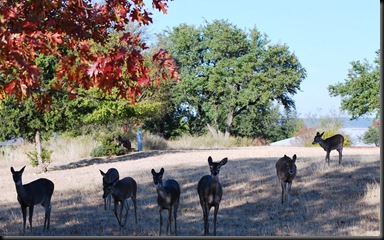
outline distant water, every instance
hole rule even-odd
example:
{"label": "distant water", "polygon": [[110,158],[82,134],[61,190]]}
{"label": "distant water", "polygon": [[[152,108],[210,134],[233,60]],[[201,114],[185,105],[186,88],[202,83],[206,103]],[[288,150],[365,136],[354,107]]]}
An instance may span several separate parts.
{"label": "distant water", "polygon": [[[343,127],[348,128],[367,128],[372,125],[373,119],[371,118],[364,118],[352,120],[349,120],[349,118],[343,118],[339,121],[343,121]],[[313,119],[303,118],[304,121],[307,126],[308,127],[312,127],[317,125],[319,121],[318,119]]]}

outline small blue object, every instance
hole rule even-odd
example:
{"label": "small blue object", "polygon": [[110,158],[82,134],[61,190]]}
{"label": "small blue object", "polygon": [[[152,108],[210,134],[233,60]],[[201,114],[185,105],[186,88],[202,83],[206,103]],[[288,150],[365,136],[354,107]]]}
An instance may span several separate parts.
{"label": "small blue object", "polygon": [[143,149],[142,143],[143,137],[142,132],[140,129],[137,133],[137,143],[138,151],[142,151]]}

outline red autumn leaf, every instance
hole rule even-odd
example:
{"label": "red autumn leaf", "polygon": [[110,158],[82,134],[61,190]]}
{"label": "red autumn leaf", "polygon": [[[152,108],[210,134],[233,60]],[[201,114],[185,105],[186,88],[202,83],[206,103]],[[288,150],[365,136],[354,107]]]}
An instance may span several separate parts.
{"label": "red autumn leaf", "polygon": [[[12,78],[11,82],[0,81],[0,100],[9,95],[15,95],[17,99],[23,99],[24,95],[29,98],[33,96],[31,88],[35,91],[40,88],[41,83],[37,80],[40,75],[40,70],[36,65],[36,59],[40,53],[47,54],[54,54],[60,59],[56,71],[57,85],[51,85],[51,90],[61,89],[65,82],[68,92],[76,93],[76,87],[81,87],[89,88],[93,86],[104,87],[108,90],[117,85],[122,95],[135,101],[135,96],[140,93],[140,89],[134,86],[150,82],[147,69],[141,52],[147,48],[146,44],[136,35],[130,33],[124,34],[120,41],[127,43],[126,49],[113,49],[106,53],[91,53],[89,42],[92,41],[105,46],[108,39],[108,32],[124,30],[124,25],[130,22],[136,22],[140,24],[148,24],[152,22],[151,14],[145,5],[143,0],[109,0],[102,4],[86,0],[27,1],[23,0],[6,1],[2,0],[0,6],[0,34],[1,38],[0,69],[3,79]],[[169,78],[176,76],[176,69],[173,61],[165,54],[159,54],[156,60],[159,66],[157,77],[162,76]],[[168,0],[152,0],[152,8],[166,13]],[[45,98],[42,92],[41,99],[34,101],[40,105],[51,104],[50,98]],[[131,78],[128,80],[121,80],[122,72]]]}

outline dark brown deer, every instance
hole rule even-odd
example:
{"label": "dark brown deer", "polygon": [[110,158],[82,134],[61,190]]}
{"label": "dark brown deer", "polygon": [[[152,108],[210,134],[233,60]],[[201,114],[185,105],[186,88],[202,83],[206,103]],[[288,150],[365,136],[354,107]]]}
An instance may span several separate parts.
{"label": "dark brown deer", "polygon": [[175,235],[177,235],[177,211],[179,203],[180,197],[180,187],[177,181],[173,179],[169,179],[163,183],[163,180],[162,180],[164,172],[164,168],[162,168],[158,174],[154,169],[150,170],[153,176],[153,181],[156,187],[157,191],[157,201],[159,208],[160,222],[159,235],[161,235],[162,223],[163,223],[162,216],[162,209],[168,209],[167,233],[172,234],[171,225],[172,211],[172,207],[173,209],[174,223]]}
{"label": "dark brown deer", "polygon": [[[277,176],[280,182],[282,190],[282,194],[281,203],[282,205],[284,202],[284,196],[286,195],[289,206],[291,205],[290,197],[291,191],[292,182],[295,177],[297,172],[297,168],[295,164],[295,162],[297,157],[295,153],[292,158],[292,159],[289,157],[285,155],[276,162],[276,170]],[[288,192],[287,189],[287,183],[288,185]]]}
{"label": "dark brown deer", "polygon": [[109,209],[110,207],[111,209],[111,199],[112,197],[110,191],[107,189],[119,180],[119,175],[118,170],[114,168],[110,168],[105,174],[103,171],[99,170],[101,174],[103,177],[103,190],[104,192],[102,198],[103,196],[104,202],[104,209],[107,210],[107,205]]}
{"label": "dark brown deer", "polygon": [[[125,177],[112,185],[107,189],[107,193],[105,195],[111,194],[114,201],[114,213],[120,227],[120,230],[125,226],[128,214],[129,207],[128,204],[128,198],[131,198],[134,206],[135,220],[137,224],[137,208],[136,203],[137,183],[133,178],[129,177]],[[120,205],[120,215],[117,214],[118,205]],[[124,222],[123,219],[123,209],[126,208],[124,216]]]}
{"label": "dark brown deer", "polygon": [[204,226],[204,234],[207,235],[209,234],[209,228],[208,217],[211,207],[214,207],[214,218],[213,222],[214,226],[214,234],[216,237],[216,229],[217,215],[223,191],[222,192],[222,187],[219,181],[219,176],[220,168],[227,163],[228,159],[224,158],[219,162],[213,162],[211,156],[208,157],[208,162],[210,169],[211,175],[206,175],[201,178],[198,183],[197,190],[199,197],[201,206],[203,210]]}
{"label": "dark brown deer", "polygon": [[25,234],[26,220],[26,210],[29,206],[29,217],[30,229],[32,233],[32,218],[35,205],[41,204],[45,210],[44,231],[49,229],[50,224],[51,202],[51,198],[54,190],[54,186],[53,182],[45,178],[41,178],[24,185],[22,183],[22,175],[24,171],[25,166],[19,171],[15,171],[12,166],[10,169],[12,173],[16,188],[18,201],[21,207],[23,218],[23,234]]}
{"label": "dark brown deer", "polygon": [[324,132],[320,134],[318,131],[315,137],[312,144],[314,144],[319,143],[322,148],[326,151],[325,164],[325,166],[328,161],[328,167],[330,164],[330,152],[333,150],[337,150],[339,154],[339,164],[341,164],[342,160],[342,154],[344,142],[344,138],[341,134],[337,134],[331,137],[327,138],[323,140],[322,137],[324,133]]}

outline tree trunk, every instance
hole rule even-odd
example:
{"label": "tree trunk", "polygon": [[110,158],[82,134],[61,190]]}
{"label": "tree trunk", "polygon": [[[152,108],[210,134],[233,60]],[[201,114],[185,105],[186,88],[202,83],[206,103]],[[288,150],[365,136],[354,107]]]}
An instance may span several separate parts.
{"label": "tree trunk", "polygon": [[208,123],[207,124],[208,130],[210,131],[214,139],[216,139],[220,136],[219,135],[215,128]]}
{"label": "tree trunk", "polygon": [[43,171],[45,171],[45,168],[43,164],[41,155],[42,151],[41,143],[40,132],[38,131],[36,131],[35,138],[35,145],[37,154],[38,168],[40,172]]}
{"label": "tree trunk", "polygon": [[225,139],[229,139],[231,131],[231,129],[233,121],[234,116],[234,112],[233,110],[229,112],[227,116],[226,128],[225,133]]}

